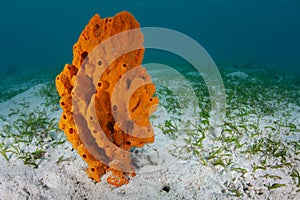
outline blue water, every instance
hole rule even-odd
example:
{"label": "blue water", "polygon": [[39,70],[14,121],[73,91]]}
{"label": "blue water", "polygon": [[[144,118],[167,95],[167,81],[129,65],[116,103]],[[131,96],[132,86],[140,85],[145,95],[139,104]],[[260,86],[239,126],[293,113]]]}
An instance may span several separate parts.
{"label": "blue water", "polygon": [[62,1],[48,0],[12,0],[1,2],[0,11],[0,43],[1,73],[7,73],[8,69],[33,69],[62,68],[65,63],[70,63],[72,59],[72,47],[84,27],[92,16],[97,12],[103,17],[112,16],[123,10],[130,11],[137,19],[143,28],[149,26],[170,28],[184,33],[198,41],[210,54],[216,63],[243,65],[257,65],[266,66],[276,69],[283,69],[289,72],[296,72],[300,75],[300,66],[299,62],[300,50],[300,1],[296,0],[226,0],[172,0],[145,0],[141,1],[99,0],[66,0]]}

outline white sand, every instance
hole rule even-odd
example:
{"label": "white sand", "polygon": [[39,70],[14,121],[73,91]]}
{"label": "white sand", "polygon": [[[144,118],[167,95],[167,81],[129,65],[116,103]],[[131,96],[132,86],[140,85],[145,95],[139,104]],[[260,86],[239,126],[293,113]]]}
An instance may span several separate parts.
{"label": "white sand", "polygon": [[[85,162],[73,151],[69,141],[52,149],[48,149],[44,159],[37,169],[24,165],[22,161],[14,157],[8,162],[0,155],[0,199],[104,199],[241,199],[228,192],[228,187],[237,188],[242,192],[242,199],[300,199],[300,192],[297,192],[293,179],[285,173],[288,169],[285,167],[271,171],[260,171],[245,173],[244,175],[235,171],[227,170],[219,166],[204,165],[197,158],[184,151],[179,154],[186,159],[181,159],[173,157],[170,152],[176,152],[180,149],[173,146],[184,146],[183,137],[173,140],[163,135],[159,129],[155,128],[156,139],[155,143],[146,146],[137,153],[137,162],[141,167],[135,177],[126,185],[116,188],[107,184],[104,176],[102,182],[96,184],[86,176],[85,170],[86,166]],[[17,103],[22,102],[29,102],[32,110],[37,107],[43,108],[43,99],[32,93],[42,87],[39,85],[5,102],[0,104],[0,110],[3,115],[7,114],[11,108],[22,107]],[[265,173],[274,174],[282,177],[281,183],[287,186],[273,190],[269,190],[263,185],[275,182],[268,178],[261,178]],[[257,157],[249,158],[238,155],[232,155],[234,162],[247,169],[250,169],[251,164],[257,161]],[[59,119],[61,110],[56,112],[48,112],[52,117]],[[56,162],[61,155],[69,160],[57,164]],[[154,114],[157,116],[164,116],[164,110],[160,109]],[[208,137],[205,142],[208,149],[213,141]],[[163,119],[157,118],[153,122],[155,126]],[[170,191],[167,192],[162,190],[163,186],[169,186]],[[295,119],[299,119],[299,112],[293,113]],[[0,120],[0,124],[2,127],[5,122]]]}
{"label": "white sand", "polygon": [[243,79],[248,78],[248,74],[244,72],[238,71],[236,72],[232,72],[227,74],[226,76],[231,77],[237,77]]}

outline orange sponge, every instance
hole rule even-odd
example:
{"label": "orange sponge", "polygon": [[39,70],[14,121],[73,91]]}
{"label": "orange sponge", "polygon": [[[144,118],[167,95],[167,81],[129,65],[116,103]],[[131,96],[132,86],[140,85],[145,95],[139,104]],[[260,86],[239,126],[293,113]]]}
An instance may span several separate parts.
{"label": "orange sponge", "polygon": [[[111,18],[101,19],[99,15],[92,17],[73,47],[73,60],[72,65],[66,64],[63,70],[56,78],[56,85],[58,92],[61,97],[60,104],[63,110],[59,126],[65,133],[68,139],[88,165],[87,175],[98,183],[105,173],[110,172],[107,182],[115,186],[119,186],[128,183],[130,177],[136,174],[130,158],[129,150],[133,147],[142,147],[145,143],[154,142],[154,132],[149,120],[149,115],[154,112],[158,103],[157,97],[153,97],[155,87],[145,69],[141,67],[144,51],[142,34],[139,28],[139,24],[129,12],[121,12]],[[135,34],[126,33],[120,36],[117,35],[133,29]],[[123,49],[120,55],[113,53],[119,49]],[[127,50],[132,44],[135,48]],[[101,76],[97,77],[97,73]]]}

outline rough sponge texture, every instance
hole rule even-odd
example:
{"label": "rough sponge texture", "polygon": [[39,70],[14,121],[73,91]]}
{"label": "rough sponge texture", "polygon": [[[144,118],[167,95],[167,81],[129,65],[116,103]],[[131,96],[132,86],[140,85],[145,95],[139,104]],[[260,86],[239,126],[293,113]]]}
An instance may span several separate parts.
{"label": "rough sponge texture", "polygon": [[[73,45],[73,59],[72,64],[66,64],[63,70],[56,78],[56,84],[58,92],[61,98],[60,103],[63,110],[59,126],[65,133],[67,137],[82,158],[88,164],[87,175],[98,183],[104,174],[109,173],[107,182],[115,186],[119,186],[128,183],[130,177],[135,176],[134,163],[131,162],[129,150],[134,147],[141,147],[146,143],[154,142],[154,136],[153,129],[149,120],[149,115],[154,112],[158,101],[157,97],[152,97],[155,91],[155,87],[145,69],[141,67],[144,51],[142,46],[143,40],[142,34],[139,29],[139,37],[135,38],[129,38],[124,42],[112,42],[107,45],[110,49],[122,48],[125,43],[136,43],[140,48],[125,52],[110,63],[110,55],[107,49],[103,50],[102,54],[106,54],[105,59],[96,53],[92,53],[97,46],[111,37],[124,31],[139,28],[139,24],[131,14],[127,12],[121,12],[111,18],[107,18],[101,19],[99,15],[93,16],[81,34],[78,41]],[[94,106],[97,120],[106,138],[100,137],[96,130],[91,130],[93,118],[87,119],[89,115],[84,115],[84,125],[76,123],[74,115],[74,90],[77,87],[87,90],[93,90]],[[76,85],[79,79],[79,72],[81,68],[87,71],[89,66],[93,69],[91,73],[97,69],[101,70],[104,65],[107,65],[98,81],[91,87],[84,88],[87,84]],[[82,105],[90,104],[91,99],[85,99],[89,102],[83,102]],[[129,152],[127,154],[119,154],[123,151]],[[123,166],[118,166],[118,160]],[[84,97],[78,101],[83,101]]]}

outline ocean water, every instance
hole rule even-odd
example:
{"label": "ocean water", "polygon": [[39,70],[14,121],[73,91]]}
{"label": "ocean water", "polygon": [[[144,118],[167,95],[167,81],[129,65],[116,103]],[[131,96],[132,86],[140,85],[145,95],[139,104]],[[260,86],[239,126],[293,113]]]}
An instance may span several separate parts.
{"label": "ocean water", "polygon": [[[0,59],[0,195],[0,199],[39,199],[43,198],[56,199],[92,199],[103,198],[118,199],[124,198],[135,199],[187,199],[300,199],[300,68],[299,64],[300,46],[300,1],[294,0],[222,0],[163,0],[118,1],[114,0],[72,0],[58,1],[50,0],[36,1],[9,0],[1,3],[0,10]],[[141,27],[157,27],[154,37],[144,28],[146,49],[143,64],[156,87],[156,95],[159,99],[158,109],[150,117],[151,123],[155,131],[155,142],[133,150],[133,160],[144,174],[139,174],[124,187],[116,188],[109,187],[104,181],[96,185],[87,177],[83,170],[86,166],[58,126],[62,111],[55,85],[55,77],[63,68],[65,64],[72,62],[72,47],[91,17],[97,13],[103,18],[113,16],[124,9],[131,12],[140,23]],[[166,38],[159,38],[167,29],[170,31]],[[163,46],[171,48],[149,48],[154,40],[155,47]],[[200,64],[200,74],[192,64]],[[206,64],[216,63],[216,68],[211,65],[206,69]],[[152,173],[154,169],[161,172]]]}
{"label": "ocean water", "polygon": [[[91,17],[98,12],[103,17],[112,16],[123,10],[130,11],[140,23],[142,27],[162,27],[172,29],[183,33],[194,39],[206,49],[216,63],[229,66],[265,67],[300,74],[299,60],[300,50],[300,26],[299,22],[300,16],[300,2],[296,0],[267,0],[263,1],[253,0],[240,1],[236,0],[223,1],[219,0],[194,0],[182,1],[178,0],[172,1],[168,0],[120,1],[114,0],[108,1],[92,0],[88,1],[78,0],[53,1],[47,0],[41,1],[33,0],[27,1],[15,0],[1,2],[0,13],[0,47],[1,62],[0,66],[2,75],[9,75],[20,70],[62,68],[65,63],[70,63],[72,59],[72,46],[77,40],[80,33]],[[153,56],[149,50],[145,59],[154,60]],[[154,54],[158,58],[165,58],[165,55],[161,56]],[[158,63],[165,61],[157,59]]]}

